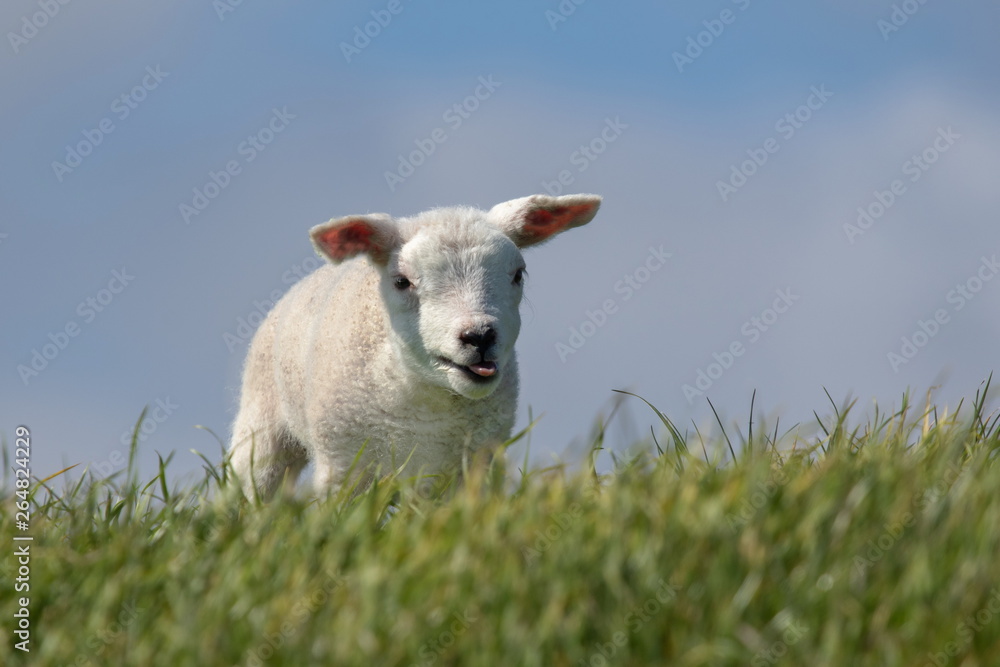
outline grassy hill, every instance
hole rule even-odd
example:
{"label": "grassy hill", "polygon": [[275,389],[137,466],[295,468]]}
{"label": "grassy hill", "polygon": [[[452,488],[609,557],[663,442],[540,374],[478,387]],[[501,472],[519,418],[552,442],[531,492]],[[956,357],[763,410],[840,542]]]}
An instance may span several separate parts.
{"label": "grassy hill", "polygon": [[[825,421],[825,436],[811,442],[776,443],[761,427],[744,434],[738,460],[712,461],[709,448],[667,426],[666,450],[620,462],[613,474],[548,470],[531,472],[511,487],[501,465],[438,497],[424,497],[406,480],[387,479],[354,498],[294,499],[262,505],[240,501],[226,471],[207,466],[204,482],[174,489],[165,462],[158,477],[141,483],[133,474],[56,490],[58,479],[32,485],[30,529],[17,529],[12,479],[0,512],[0,526],[9,546],[13,535],[30,535],[30,592],[15,592],[16,556],[4,556],[0,611],[7,634],[0,651],[2,664],[67,665],[590,665],[1000,665],[1000,417],[984,415],[985,392],[953,416],[907,406],[850,430],[844,412]],[[30,654],[14,649],[20,596],[30,598]]]}

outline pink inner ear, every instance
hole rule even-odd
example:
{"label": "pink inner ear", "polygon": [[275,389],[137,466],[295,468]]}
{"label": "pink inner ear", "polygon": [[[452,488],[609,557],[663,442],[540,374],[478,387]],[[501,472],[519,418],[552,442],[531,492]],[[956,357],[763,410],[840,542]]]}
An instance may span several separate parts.
{"label": "pink inner ear", "polygon": [[523,232],[533,240],[545,239],[561,231],[572,224],[575,220],[591,211],[594,206],[587,204],[578,204],[576,205],[559,206],[546,209],[535,209],[528,213],[525,226]]}
{"label": "pink inner ear", "polygon": [[325,231],[319,236],[319,241],[327,250],[330,256],[337,260],[342,260],[367,251],[373,246],[371,238],[373,231],[371,227],[361,221]]}

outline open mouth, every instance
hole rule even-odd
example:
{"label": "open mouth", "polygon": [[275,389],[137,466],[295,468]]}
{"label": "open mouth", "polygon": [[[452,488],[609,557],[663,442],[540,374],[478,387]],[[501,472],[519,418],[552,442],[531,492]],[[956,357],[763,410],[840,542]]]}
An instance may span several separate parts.
{"label": "open mouth", "polygon": [[445,357],[437,357],[441,362],[447,366],[458,370],[471,380],[475,382],[484,383],[492,381],[496,375],[498,370],[497,363],[490,361],[482,361],[467,365],[461,365],[456,363]]}

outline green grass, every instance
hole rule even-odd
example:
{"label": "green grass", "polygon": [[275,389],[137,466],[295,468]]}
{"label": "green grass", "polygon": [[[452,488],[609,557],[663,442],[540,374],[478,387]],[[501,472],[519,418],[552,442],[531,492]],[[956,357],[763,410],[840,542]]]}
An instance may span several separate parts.
{"label": "green grass", "polygon": [[[14,650],[9,631],[0,650],[0,663],[47,665],[734,665],[1000,665],[1000,418],[985,415],[985,390],[952,416],[907,405],[852,429],[845,409],[825,421],[825,434],[810,442],[779,437],[758,424],[746,431],[735,462],[725,439],[704,445],[670,425],[651,453],[617,461],[615,472],[540,470],[505,484],[502,465],[437,498],[424,498],[407,481],[387,479],[353,498],[287,499],[262,505],[241,501],[225,470],[207,467],[204,481],[173,489],[164,462],[157,478],[140,483],[132,467],[118,479],[83,482],[56,492],[53,479],[32,488],[31,655]],[[7,630],[17,606],[12,581],[16,566],[8,548],[4,559],[0,612]],[[15,534],[12,497],[0,509],[3,535]],[[726,452],[727,462],[712,461],[712,451]]]}

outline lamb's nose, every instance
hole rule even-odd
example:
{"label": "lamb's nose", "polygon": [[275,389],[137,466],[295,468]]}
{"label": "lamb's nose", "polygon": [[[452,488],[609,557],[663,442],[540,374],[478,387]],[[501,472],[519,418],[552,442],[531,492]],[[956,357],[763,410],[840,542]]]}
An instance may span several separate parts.
{"label": "lamb's nose", "polygon": [[474,330],[470,329],[464,331],[458,336],[462,343],[475,347],[482,355],[492,345],[496,342],[496,332],[492,327],[488,327],[480,330]]}

